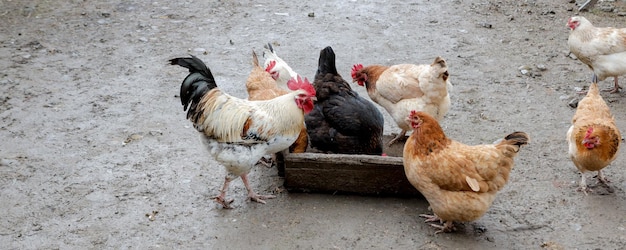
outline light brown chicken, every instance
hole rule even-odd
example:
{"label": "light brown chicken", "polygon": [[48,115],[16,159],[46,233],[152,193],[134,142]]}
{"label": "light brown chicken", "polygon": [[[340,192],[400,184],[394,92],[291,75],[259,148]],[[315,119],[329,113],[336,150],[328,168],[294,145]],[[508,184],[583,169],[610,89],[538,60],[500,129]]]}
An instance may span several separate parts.
{"label": "light brown chicken", "polygon": [[584,173],[587,171],[598,171],[598,180],[606,185],[608,183],[601,170],[610,164],[616,157],[621,141],[621,136],[609,108],[599,93],[598,83],[592,83],[587,94],[579,103],[572,120],[572,124],[567,133],[567,139],[569,146],[569,154],[574,164],[581,173],[582,177],[579,189],[586,194],[588,190]]}
{"label": "light brown chicken", "polygon": [[411,111],[406,120],[414,131],[404,145],[403,159],[404,167],[407,178],[414,187],[423,194],[429,203],[434,215],[419,215],[427,218],[426,222],[441,221],[443,225],[433,224],[429,225],[440,229],[437,233],[454,231],[453,222],[466,222],[473,221],[481,217],[491,205],[498,191],[502,189],[507,182],[514,163],[513,159],[521,147],[529,142],[529,136],[523,132],[515,132],[508,135],[501,141],[493,144],[470,146],[447,138],[436,119],[424,112]]}
{"label": "light brown chicken", "polygon": [[[263,69],[260,65],[256,54],[253,50],[252,54],[253,56],[253,68],[246,82],[246,88],[249,96],[248,99],[252,101],[265,100],[269,100],[279,96],[281,96],[291,92],[291,91],[278,87],[277,83],[267,70],[273,67],[276,62],[270,62],[267,68]],[[306,128],[303,122],[301,131],[295,142],[289,148],[290,153],[301,153],[305,152],[308,146],[308,137]]]}

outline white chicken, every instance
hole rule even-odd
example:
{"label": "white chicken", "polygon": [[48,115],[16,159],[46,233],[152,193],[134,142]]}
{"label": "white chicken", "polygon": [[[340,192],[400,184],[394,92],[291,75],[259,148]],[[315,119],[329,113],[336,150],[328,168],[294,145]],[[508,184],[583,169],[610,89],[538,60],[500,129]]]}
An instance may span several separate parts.
{"label": "white chicken", "polygon": [[289,89],[287,86],[287,82],[291,79],[297,78],[300,75],[294,71],[282,58],[278,57],[270,42],[264,47],[265,49],[263,55],[265,59],[264,65],[265,69],[269,72],[276,81],[276,83],[279,87],[289,91]]}
{"label": "white chicken", "polygon": [[598,27],[594,27],[592,23],[582,16],[575,16],[568,19],[567,25],[571,30],[568,40],[569,49],[579,60],[590,67],[593,71],[593,82],[601,81],[609,77],[614,77],[614,88],[606,91],[614,93],[619,91],[618,76],[626,74],[626,28]]}
{"label": "white chicken", "polygon": [[440,122],[449,109],[451,104],[449,92],[452,86],[449,80],[448,66],[445,60],[441,57],[436,57],[432,64],[401,64],[390,66],[376,65],[364,66],[360,64],[354,65],[351,74],[354,82],[361,86],[365,86],[370,99],[385,108],[402,131],[387,144],[390,145],[404,138],[406,133],[413,129],[405,122],[405,118],[409,115],[412,110],[423,111],[432,116]]}

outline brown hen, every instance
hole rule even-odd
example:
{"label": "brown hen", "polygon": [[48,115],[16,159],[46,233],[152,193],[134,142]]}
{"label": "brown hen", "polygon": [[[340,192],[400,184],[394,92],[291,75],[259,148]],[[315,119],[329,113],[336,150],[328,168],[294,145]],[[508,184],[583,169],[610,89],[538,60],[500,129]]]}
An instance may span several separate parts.
{"label": "brown hen", "polygon": [[[253,50],[253,68],[246,82],[246,88],[249,95],[248,100],[269,100],[291,92],[278,86],[276,82],[268,71],[268,69],[274,67],[275,62],[270,62],[267,69],[263,69],[260,65],[256,54]],[[294,153],[304,153],[308,146],[308,137],[306,128],[303,122],[300,134],[294,143],[289,148],[289,152]]]}
{"label": "brown hen", "polygon": [[578,104],[577,110],[574,115],[572,120],[572,124],[567,133],[567,139],[569,146],[569,154],[574,164],[581,173],[582,177],[580,184],[580,190],[586,194],[588,190],[584,173],[587,171],[598,171],[598,180],[602,183],[607,184],[607,180],[602,173],[602,169],[609,165],[616,157],[621,141],[621,136],[609,108],[599,93],[599,88],[597,83],[592,83],[587,94]]}
{"label": "brown hen", "polygon": [[434,215],[419,215],[428,218],[425,222],[440,221],[444,225],[430,224],[440,229],[437,233],[444,232],[449,232],[454,230],[453,222],[466,222],[473,221],[481,217],[491,205],[498,191],[502,189],[507,182],[514,163],[513,159],[522,145],[528,144],[529,136],[523,132],[515,132],[506,136],[502,141],[492,144],[470,146],[447,138],[436,119],[424,112],[412,111],[406,120],[413,130],[404,147],[403,157],[405,173],[411,184],[422,193],[429,203]]}

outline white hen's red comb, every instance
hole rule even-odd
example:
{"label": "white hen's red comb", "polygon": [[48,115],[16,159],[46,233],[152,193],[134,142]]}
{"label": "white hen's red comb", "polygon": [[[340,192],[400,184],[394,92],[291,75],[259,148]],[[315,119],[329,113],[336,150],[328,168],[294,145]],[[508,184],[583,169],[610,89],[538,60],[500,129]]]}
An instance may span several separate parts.
{"label": "white hen's red comb", "polygon": [[297,78],[291,78],[287,83],[288,88],[295,91],[296,90],[302,89],[306,91],[310,96],[315,96],[316,92],[313,86],[308,80],[307,78],[304,78],[304,81],[298,74]]}

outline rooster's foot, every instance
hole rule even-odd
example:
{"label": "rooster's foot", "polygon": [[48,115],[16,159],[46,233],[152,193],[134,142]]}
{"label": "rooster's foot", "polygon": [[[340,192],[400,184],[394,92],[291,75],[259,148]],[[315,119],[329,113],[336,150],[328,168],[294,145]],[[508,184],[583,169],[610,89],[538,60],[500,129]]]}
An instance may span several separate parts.
{"label": "rooster's foot", "polygon": [[252,194],[248,194],[250,195],[248,196],[250,200],[254,201],[259,203],[266,204],[265,199],[272,199],[277,197],[273,195],[259,195],[255,193]]}
{"label": "rooster's foot", "polygon": [[268,168],[272,168],[274,165],[275,162],[277,162],[273,159],[274,157],[267,159],[266,157],[262,157],[257,163],[257,165],[259,164],[264,166]]}
{"label": "rooster's foot", "polygon": [[223,206],[223,208],[227,209],[231,209],[233,208],[229,205],[234,201],[234,199],[226,200],[222,195],[211,198]]}

